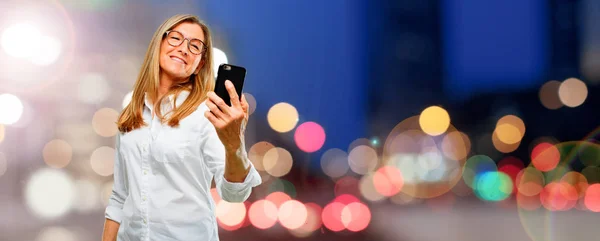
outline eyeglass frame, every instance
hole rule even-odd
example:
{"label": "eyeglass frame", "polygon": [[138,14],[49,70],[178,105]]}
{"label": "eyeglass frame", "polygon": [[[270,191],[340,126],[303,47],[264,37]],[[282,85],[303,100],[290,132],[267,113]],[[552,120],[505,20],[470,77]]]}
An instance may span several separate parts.
{"label": "eyeglass frame", "polygon": [[[199,39],[195,38],[190,39],[185,37],[181,32],[174,30],[167,30],[164,35],[166,37],[168,36],[170,32],[175,32],[180,34],[183,38],[183,39],[179,45],[172,45],[167,38],[167,40],[166,40],[168,44],[174,47],[177,47],[181,45],[186,39],[188,43],[187,45],[189,52],[195,55],[203,55],[205,52],[207,48],[207,47],[206,43]],[[201,52],[198,54],[196,54],[192,52],[190,44],[191,40],[197,40],[201,42],[203,47],[202,48]]]}

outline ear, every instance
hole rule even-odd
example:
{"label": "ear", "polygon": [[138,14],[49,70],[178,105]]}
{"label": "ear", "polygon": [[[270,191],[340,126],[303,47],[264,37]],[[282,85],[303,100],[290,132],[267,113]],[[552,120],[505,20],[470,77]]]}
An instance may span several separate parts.
{"label": "ear", "polygon": [[205,60],[203,57],[201,61],[198,65],[198,66],[194,72],[195,75],[197,75],[200,71],[204,65],[205,61]]}

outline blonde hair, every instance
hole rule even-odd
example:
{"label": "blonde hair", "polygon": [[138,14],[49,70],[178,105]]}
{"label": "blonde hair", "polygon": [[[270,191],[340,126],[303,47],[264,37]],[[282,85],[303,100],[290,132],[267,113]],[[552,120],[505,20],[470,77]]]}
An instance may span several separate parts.
{"label": "blonde hair", "polygon": [[[180,106],[173,110],[168,119],[164,117],[159,104],[154,106],[154,111],[161,122],[166,123],[172,127],[177,127],[180,120],[193,113],[206,98],[208,92],[214,90],[215,82],[212,67],[213,63],[211,34],[207,25],[200,20],[197,16],[186,14],[172,16],[168,19],[157,29],[152,38],[148,48],[139,74],[135,83],[131,101],[128,106],[124,108],[119,117],[117,123],[119,131],[125,133],[136,129],[146,125],[142,117],[145,96],[146,92],[154,103],[162,103],[163,98],[167,98],[172,93],[175,97],[183,90],[189,90],[190,92],[187,98]],[[158,92],[160,81],[160,70],[159,59],[161,43],[165,36],[166,31],[170,30],[184,22],[191,22],[199,25],[203,31],[205,40],[206,48],[203,54],[202,59],[203,65],[198,73],[190,76],[189,81],[181,84],[173,85],[169,91],[158,100]]]}

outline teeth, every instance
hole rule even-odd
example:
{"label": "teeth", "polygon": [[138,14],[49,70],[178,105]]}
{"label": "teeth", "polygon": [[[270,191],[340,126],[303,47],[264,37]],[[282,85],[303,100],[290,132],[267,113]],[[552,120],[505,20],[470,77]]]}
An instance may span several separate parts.
{"label": "teeth", "polygon": [[175,57],[171,57],[171,59],[172,59],[179,62],[183,64],[185,64],[185,62],[179,58]]}

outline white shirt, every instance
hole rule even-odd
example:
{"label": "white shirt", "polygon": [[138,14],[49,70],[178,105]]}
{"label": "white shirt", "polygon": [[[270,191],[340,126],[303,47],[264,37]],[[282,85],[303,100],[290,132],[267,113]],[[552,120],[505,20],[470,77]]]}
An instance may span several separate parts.
{"label": "white shirt", "polygon": [[[224,178],[225,158],[225,149],[217,135],[215,128],[203,114],[209,109],[204,102],[192,114],[181,120],[179,128],[172,128],[166,124],[161,124],[158,118],[152,118],[152,103],[146,98],[143,116],[146,126],[124,134],[117,134],[113,190],[106,209],[105,217],[120,223],[117,241],[193,241],[219,241],[218,228],[215,213],[215,204],[210,193],[211,183],[214,176],[217,191],[222,199],[231,202],[243,202],[248,198],[253,187],[257,186],[263,181],[250,161],[251,169],[243,183],[231,183]],[[174,97],[169,95],[160,106],[163,114],[172,110]],[[190,93],[183,90],[176,99],[176,106],[180,106]]]}

